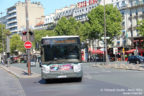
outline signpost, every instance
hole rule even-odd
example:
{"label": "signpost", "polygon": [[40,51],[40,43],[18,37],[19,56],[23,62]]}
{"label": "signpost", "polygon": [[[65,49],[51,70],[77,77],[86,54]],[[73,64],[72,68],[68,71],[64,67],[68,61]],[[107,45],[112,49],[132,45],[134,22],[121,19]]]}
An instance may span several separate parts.
{"label": "signpost", "polygon": [[[28,5],[28,0],[25,0],[25,6],[26,20],[26,32],[29,33],[29,18],[28,15],[29,17],[28,12],[28,7],[29,3]],[[31,64],[30,59],[30,49],[27,49],[27,58],[28,72],[29,77],[31,74],[31,69],[30,62]],[[30,39],[30,35],[28,33],[27,35],[27,41],[31,40]],[[25,45],[29,48],[30,48],[32,47],[29,47],[33,45],[31,44],[30,43]],[[29,0],[29,1],[30,1],[31,0]]]}

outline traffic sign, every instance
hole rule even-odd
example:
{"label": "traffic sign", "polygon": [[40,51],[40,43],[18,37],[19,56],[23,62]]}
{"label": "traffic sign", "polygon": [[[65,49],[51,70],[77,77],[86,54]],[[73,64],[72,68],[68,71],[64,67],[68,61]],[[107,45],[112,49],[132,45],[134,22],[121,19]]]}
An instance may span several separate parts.
{"label": "traffic sign", "polygon": [[32,47],[32,43],[30,41],[26,41],[24,44],[24,46],[26,49],[30,49]]}

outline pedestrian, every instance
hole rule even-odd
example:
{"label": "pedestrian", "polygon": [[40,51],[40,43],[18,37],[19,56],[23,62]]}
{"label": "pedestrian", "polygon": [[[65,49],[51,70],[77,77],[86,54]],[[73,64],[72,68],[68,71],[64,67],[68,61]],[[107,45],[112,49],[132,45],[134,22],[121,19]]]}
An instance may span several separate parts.
{"label": "pedestrian", "polygon": [[3,57],[1,60],[1,64],[4,64]]}

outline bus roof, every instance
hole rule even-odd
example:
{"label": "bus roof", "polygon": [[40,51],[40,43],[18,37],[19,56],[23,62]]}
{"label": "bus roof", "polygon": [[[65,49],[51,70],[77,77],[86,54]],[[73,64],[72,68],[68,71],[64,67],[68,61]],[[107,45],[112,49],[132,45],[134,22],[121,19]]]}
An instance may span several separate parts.
{"label": "bus roof", "polygon": [[63,35],[65,36],[50,36],[42,37],[42,39],[53,38],[69,38],[78,37],[80,36],[75,35],[71,35],[67,36]]}

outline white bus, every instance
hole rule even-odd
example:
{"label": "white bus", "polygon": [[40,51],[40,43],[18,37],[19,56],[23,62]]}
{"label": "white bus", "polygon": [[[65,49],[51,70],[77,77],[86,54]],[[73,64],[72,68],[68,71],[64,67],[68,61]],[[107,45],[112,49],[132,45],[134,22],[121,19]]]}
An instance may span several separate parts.
{"label": "white bus", "polygon": [[81,64],[81,45],[79,36],[53,36],[49,37],[43,37],[41,41],[41,75],[42,79],[47,80],[51,79],[66,78],[75,78],[80,81],[82,80],[82,76],[83,74]]}

